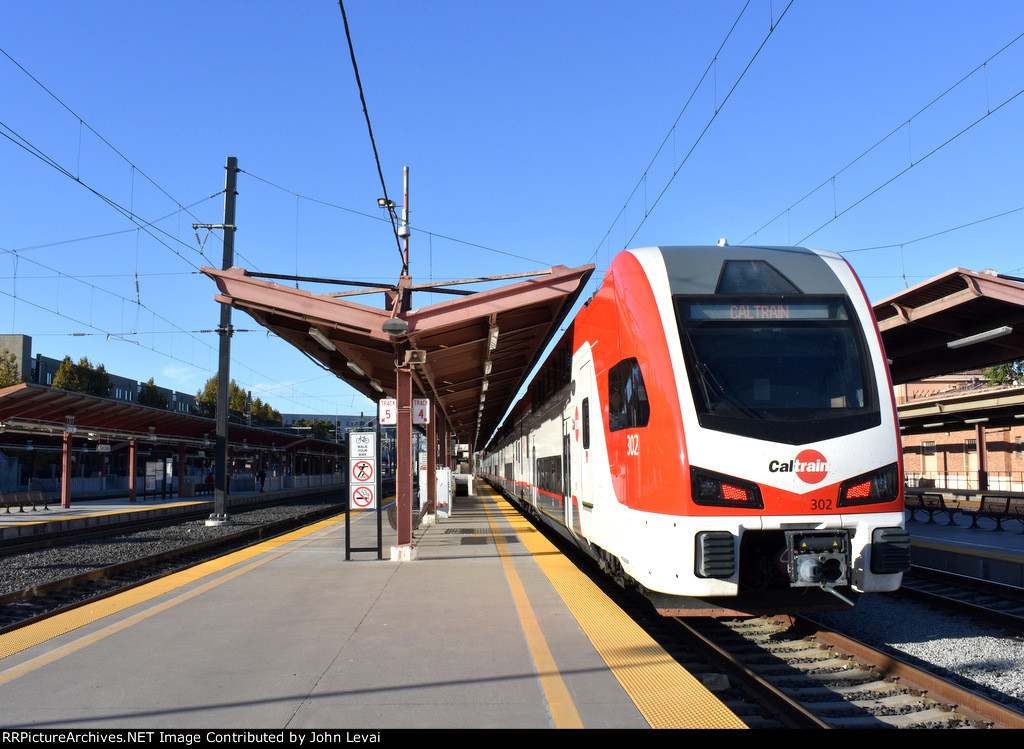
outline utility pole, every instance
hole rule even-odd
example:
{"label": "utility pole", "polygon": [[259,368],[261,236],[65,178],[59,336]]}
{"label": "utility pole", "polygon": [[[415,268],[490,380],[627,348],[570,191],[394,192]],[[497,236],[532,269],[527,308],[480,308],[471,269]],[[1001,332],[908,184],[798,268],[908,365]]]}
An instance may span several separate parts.
{"label": "utility pole", "polygon": [[[214,482],[214,512],[206,522],[206,526],[229,524],[230,520],[227,513],[226,502],[228,483],[228,432],[230,343],[233,332],[231,321],[231,306],[223,302],[221,309],[220,324],[218,331],[220,337],[217,398]],[[226,270],[233,266],[234,248],[236,184],[238,170],[236,157],[227,157],[226,169],[223,225],[205,225],[193,224],[193,228],[223,229],[223,252],[222,269]]]}

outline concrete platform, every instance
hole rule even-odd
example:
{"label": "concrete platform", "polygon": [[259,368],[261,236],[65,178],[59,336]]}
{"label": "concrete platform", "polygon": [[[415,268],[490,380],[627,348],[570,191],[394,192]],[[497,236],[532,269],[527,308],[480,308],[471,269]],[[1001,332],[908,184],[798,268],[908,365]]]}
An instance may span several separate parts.
{"label": "concrete platform", "polygon": [[1024,588],[1024,534],[1018,530],[1020,524],[1008,524],[1011,529],[995,530],[995,521],[980,519],[978,528],[971,528],[971,518],[962,514],[954,514],[951,523],[946,523],[941,519],[931,523],[915,520],[907,521],[907,528],[911,537],[911,555],[913,564]]}
{"label": "concrete platform", "polygon": [[[416,561],[388,562],[387,548],[394,540],[384,537],[385,561],[363,551],[346,562],[344,516],[208,563],[0,637],[0,699],[4,728],[235,729],[544,728],[742,728],[740,720],[631,622],[506,503],[479,486],[475,496],[455,498],[450,517],[415,532]],[[372,514],[353,517],[353,547],[372,545],[377,529]]]}

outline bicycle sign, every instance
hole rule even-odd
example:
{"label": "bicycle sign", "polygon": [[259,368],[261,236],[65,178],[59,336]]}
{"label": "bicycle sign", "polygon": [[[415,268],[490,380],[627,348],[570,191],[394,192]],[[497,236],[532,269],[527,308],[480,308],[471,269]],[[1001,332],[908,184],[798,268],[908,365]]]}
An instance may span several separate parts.
{"label": "bicycle sign", "polygon": [[372,432],[353,432],[348,435],[349,445],[349,456],[351,459],[362,458],[374,458],[376,455],[376,435]]}

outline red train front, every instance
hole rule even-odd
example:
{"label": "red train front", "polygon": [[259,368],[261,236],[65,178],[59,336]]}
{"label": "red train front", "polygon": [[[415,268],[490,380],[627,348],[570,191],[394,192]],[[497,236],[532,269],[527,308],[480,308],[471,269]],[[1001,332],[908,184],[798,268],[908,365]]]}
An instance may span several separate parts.
{"label": "red train front", "polygon": [[896,589],[909,562],[909,539],[905,531],[898,427],[885,358],[869,304],[851,268],[839,255],[800,248],[718,247],[664,247],[622,252],[612,263],[599,290],[577,316],[484,456],[483,473],[494,483],[582,547],[623,583],[639,585],[664,614],[693,615],[763,612],[852,605],[858,593]]}

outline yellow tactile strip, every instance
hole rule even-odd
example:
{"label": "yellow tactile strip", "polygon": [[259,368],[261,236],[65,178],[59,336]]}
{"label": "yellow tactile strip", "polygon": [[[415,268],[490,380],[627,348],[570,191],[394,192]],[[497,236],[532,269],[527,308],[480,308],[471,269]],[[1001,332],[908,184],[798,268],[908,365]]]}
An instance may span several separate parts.
{"label": "yellow tactile strip", "polygon": [[[745,724],[644,632],[562,555],[557,553],[541,534],[534,532],[528,521],[506,502],[497,502],[498,508],[534,557],[612,672],[653,728],[676,729],[701,729],[746,728]],[[484,489],[494,501],[499,498],[490,489]]]}
{"label": "yellow tactile strip", "polygon": [[562,677],[534,611],[527,592],[496,523],[492,508],[484,506],[485,510],[516,609],[554,724],[556,728],[584,728],[583,722],[570,693]]}
{"label": "yellow tactile strip", "polygon": [[[85,606],[79,607],[62,614],[58,614],[0,636],[0,658],[5,658],[33,646],[139,604],[270,551],[344,521],[342,514],[292,532],[181,571]],[[242,567],[228,576],[215,579],[197,590],[169,601],[165,606],[149,609],[140,616],[147,616],[227,580],[276,557],[276,554]],[[6,672],[0,673],[0,684],[19,674]]]}

